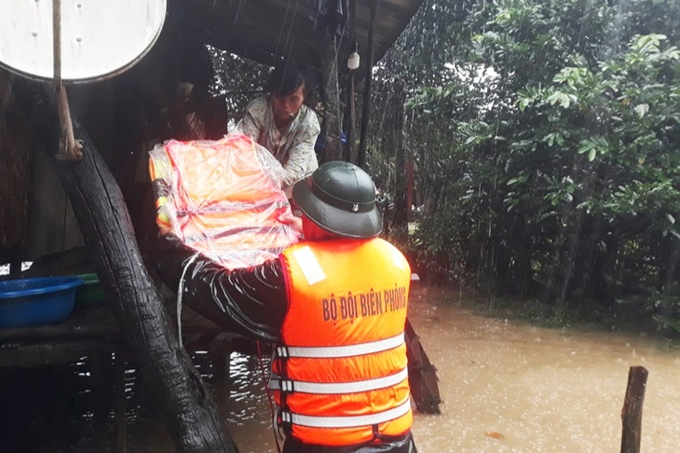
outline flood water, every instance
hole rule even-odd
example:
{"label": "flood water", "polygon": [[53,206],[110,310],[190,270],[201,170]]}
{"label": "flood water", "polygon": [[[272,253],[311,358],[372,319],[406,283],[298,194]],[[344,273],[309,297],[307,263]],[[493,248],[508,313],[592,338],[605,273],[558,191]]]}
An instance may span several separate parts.
{"label": "flood water", "polygon": [[[432,301],[443,297],[421,290],[413,294],[410,318],[439,374],[441,395],[444,401],[441,416],[416,414],[413,430],[420,453],[465,452],[619,452],[621,435],[620,414],[625,392],[629,366],[642,365],[649,370],[642,422],[642,450],[646,453],[665,453],[680,452],[680,350],[666,347],[663,341],[650,339],[638,334],[540,328],[521,321],[500,319],[453,304],[440,304]],[[271,426],[271,414],[265,392],[263,376],[258,359],[234,353],[231,357],[231,383],[213,382],[209,384],[219,405],[220,414],[242,453],[276,453]],[[175,451],[159,416],[138,415],[133,409],[128,425],[128,451],[146,453]],[[84,439],[64,451],[88,451],[89,440]]]}

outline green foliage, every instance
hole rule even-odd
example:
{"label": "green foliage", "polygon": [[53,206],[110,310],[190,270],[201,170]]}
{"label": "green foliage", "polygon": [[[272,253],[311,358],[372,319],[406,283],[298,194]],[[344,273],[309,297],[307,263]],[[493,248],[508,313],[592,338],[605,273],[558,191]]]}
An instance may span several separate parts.
{"label": "green foliage", "polygon": [[269,67],[256,62],[216,48],[209,47],[213,62],[215,73],[210,89],[212,95],[220,95],[226,97],[228,112],[231,120],[238,121],[248,103],[259,93],[263,91],[270,69]]}
{"label": "green foliage", "polygon": [[[399,76],[408,85],[408,141],[412,159],[416,162],[421,200],[425,205],[416,235],[416,244],[452,269],[457,278],[495,292],[534,295],[551,304],[597,304],[614,307],[615,301],[643,297],[656,313],[660,323],[670,329],[680,316],[675,307],[662,317],[662,309],[673,305],[667,289],[680,280],[680,229],[675,221],[680,219],[680,50],[680,0],[631,0],[624,5],[598,0],[500,0],[494,3],[430,0],[424,6],[379,69],[375,105],[390,97],[390,81]],[[384,133],[389,117],[377,115],[372,141],[373,163],[390,161]]]}

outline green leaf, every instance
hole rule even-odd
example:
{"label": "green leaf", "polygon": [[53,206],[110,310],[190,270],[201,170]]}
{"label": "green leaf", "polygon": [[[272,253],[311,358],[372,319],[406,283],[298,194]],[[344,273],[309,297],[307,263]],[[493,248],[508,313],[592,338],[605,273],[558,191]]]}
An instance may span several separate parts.
{"label": "green leaf", "polygon": [[597,152],[596,148],[591,148],[589,152],[588,157],[589,161],[593,162],[596,156]]}
{"label": "green leaf", "polygon": [[649,109],[649,105],[645,103],[636,106],[634,109],[637,113],[640,118],[644,117],[646,113],[647,113]]}
{"label": "green leaf", "polygon": [[560,91],[556,91],[550,95],[546,100],[548,102],[552,105],[559,103],[561,107],[565,108],[569,108],[572,100],[576,100],[575,96],[571,95],[571,96],[566,93]]}
{"label": "green leaf", "polygon": [[525,112],[524,111],[526,108],[531,102],[532,101],[528,98],[523,98],[519,100],[519,108],[521,112]]}
{"label": "green leaf", "polygon": [[564,142],[564,138],[563,137],[560,133],[556,133],[555,138],[555,140],[559,146],[563,146]]}
{"label": "green leaf", "polygon": [[667,219],[668,219],[671,224],[675,224],[675,218],[670,214],[666,214]]}

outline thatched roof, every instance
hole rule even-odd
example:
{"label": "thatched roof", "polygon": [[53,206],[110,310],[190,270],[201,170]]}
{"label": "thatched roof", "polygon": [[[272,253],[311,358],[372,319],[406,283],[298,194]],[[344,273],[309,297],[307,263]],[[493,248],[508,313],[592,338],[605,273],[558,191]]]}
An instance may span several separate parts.
{"label": "thatched roof", "polygon": [[[318,66],[320,60],[321,50],[319,35],[310,16],[314,14],[314,0],[185,0],[192,17],[191,24],[197,32],[204,33],[206,42],[214,46],[270,65],[278,57],[294,58],[305,63]],[[375,30],[375,61],[379,60],[396,40],[424,0],[349,0],[350,5],[355,1],[355,38],[359,45],[363,64],[366,60],[371,13],[371,5],[378,2]],[[352,42],[345,38],[341,44],[341,59],[351,51]]]}

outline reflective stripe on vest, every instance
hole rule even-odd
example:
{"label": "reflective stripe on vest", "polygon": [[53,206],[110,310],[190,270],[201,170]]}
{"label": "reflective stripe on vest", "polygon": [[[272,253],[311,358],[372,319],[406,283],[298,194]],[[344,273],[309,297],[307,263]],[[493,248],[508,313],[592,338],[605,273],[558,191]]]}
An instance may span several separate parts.
{"label": "reflective stripe on vest", "polygon": [[403,403],[398,406],[383,412],[360,416],[330,416],[326,417],[322,416],[309,416],[292,413],[285,411],[281,411],[281,416],[284,423],[290,423],[315,428],[351,428],[365,426],[377,425],[392,420],[394,420],[408,413],[411,408],[410,398],[407,398]]}
{"label": "reflective stripe on vest", "polygon": [[288,380],[283,379],[279,376],[272,374],[269,384],[270,390],[280,390],[286,392],[297,392],[317,394],[342,394],[363,392],[387,388],[397,384],[408,378],[408,369],[406,368],[396,374],[380,378],[358,381],[342,383],[318,383]]}
{"label": "reflective stripe on vest", "polygon": [[332,358],[351,357],[381,352],[396,348],[404,344],[404,332],[396,336],[377,341],[353,345],[343,346],[313,347],[276,347],[276,357],[288,358],[288,357],[311,358]]}

